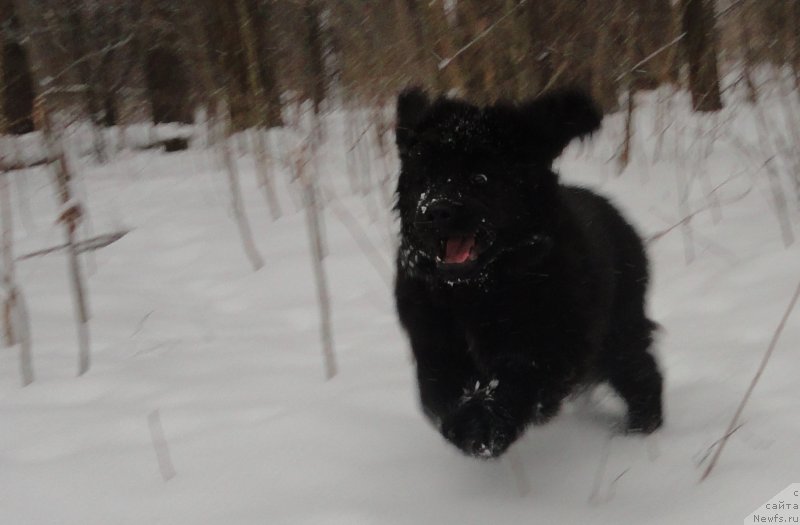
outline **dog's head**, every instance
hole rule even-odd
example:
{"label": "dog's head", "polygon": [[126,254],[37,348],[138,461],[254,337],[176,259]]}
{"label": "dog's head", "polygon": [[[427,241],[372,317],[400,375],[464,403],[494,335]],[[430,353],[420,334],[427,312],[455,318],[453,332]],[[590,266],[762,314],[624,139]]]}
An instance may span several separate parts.
{"label": "dog's head", "polygon": [[590,98],[579,91],[557,91],[518,105],[504,104],[478,107],[459,100],[444,98],[431,101],[424,91],[414,87],[398,96],[396,138],[401,164],[396,206],[400,214],[402,238],[399,261],[405,272],[449,282],[462,282],[486,275],[492,263],[510,252],[522,250],[546,252],[551,241],[549,235],[555,216],[557,178],[551,169],[552,162],[573,139],[587,135],[599,127],[602,115]]}

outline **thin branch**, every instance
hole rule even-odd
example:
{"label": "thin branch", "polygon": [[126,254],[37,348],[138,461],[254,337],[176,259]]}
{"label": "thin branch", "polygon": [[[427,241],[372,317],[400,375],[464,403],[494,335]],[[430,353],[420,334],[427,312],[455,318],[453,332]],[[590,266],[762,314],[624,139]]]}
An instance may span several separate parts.
{"label": "thin branch", "polygon": [[522,0],[492,24],[479,34],[450,57],[441,60],[438,65],[438,69],[442,70],[450,64],[455,59],[477,42],[483,38],[495,28],[498,24],[504,20],[518,9],[525,4],[527,0]]}
{"label": "thin branch", "polygon": [[727,441],[730,436],[735,430],[743,410],[775,349],[777,342],[790,315],[800,297],[800,284],[799,282],[788,306],[785,311],[783,316],[774,333],[771,341],[763,357],[758,369],[727,428],[711,461],[700,479],[701,482],[707,478],[717,463]]}
{"label": "thin branch", "polygon": [[102,49],[86,53],[85,55],[74,61],[69,65],[54,75],[43,78],[40,82],[40,87],[48,87],[42,94],[47,95],[52,94],[51,87],[46,86],[52,86],[54,82],[69,72],[74,68],[80,65],[96,56],[100,56],[125,46],[134,39],[134,34],[132,33],[122,40],[114,44],[111,44]]}
{"label": "thin branch", "polygon": [[706,450],[703,454],[701,458],[697,462],[697,466],[701,465],[711,456],[712,452],[723,439],[726,439],[737,431],[744,426],[745,423],[739,423],[731,432],[727,433],[712,443]]}
{"label": "thin branch", "polygon": [[645,64],[658,55],[680,41],[686,36],[686,32],[683,32],[675,38],[658,49],[637,63],[628,70],[623,72],[619,76],[615,78],[614,82],[619,82],[624,77],[629,74],[633,72],[640,67]]}

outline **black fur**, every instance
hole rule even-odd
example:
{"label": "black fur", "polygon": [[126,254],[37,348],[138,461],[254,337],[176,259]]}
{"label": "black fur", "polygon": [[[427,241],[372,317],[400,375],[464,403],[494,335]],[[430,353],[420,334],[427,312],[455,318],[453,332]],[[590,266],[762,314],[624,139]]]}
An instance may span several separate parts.
{"label": "black fur", "polygon": [[602,116],[590,98],[577,91],[558,91],[519,105],[501,104],[481,108],[445,97],[432,101],[420,89],[410,89],[398,96],[396,137],[401,163],[396,202],[401,221],[401,242],[397,260],[396,299],[400,320],[408,335],[416,361],[420,395],[424,411],[448,440],[467,454],[480,457],[499,457],[529,424],[544,423],[556,414],[564,398],[581,386],[607,380],[628,404],[628,430],[649,433],[662,425],[661,374],[649,350],[655,325],[644,314],[649,265],[638,234],[608,201],[588,190],[560,185],[550,165],[570,141],[599,129]]}

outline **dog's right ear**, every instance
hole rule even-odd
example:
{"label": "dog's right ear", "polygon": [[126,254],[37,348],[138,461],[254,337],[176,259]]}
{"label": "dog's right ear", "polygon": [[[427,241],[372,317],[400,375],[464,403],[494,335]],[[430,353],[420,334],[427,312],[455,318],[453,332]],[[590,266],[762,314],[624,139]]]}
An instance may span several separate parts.
{"label": "dog's right ear", "polygon": [[397,116],[395,132],[397,145],[401,155],[405,155],[415,142],[415,128],[420,122],[424,114],[430,105],[429,97],[423,89],[419,87],[407,88],[400,93],[397,100]]}
{"label": "dog's right ear", "polygon": [[524,123],[521,130],[521,135],[529,139],[528,151],[535,157],[548,163],[553,161],[573,139],[585,137],[600,128],[603,116],[601,111],[590,95],[580,90],[567,88],[552,91],[526,103],[520,109]]}

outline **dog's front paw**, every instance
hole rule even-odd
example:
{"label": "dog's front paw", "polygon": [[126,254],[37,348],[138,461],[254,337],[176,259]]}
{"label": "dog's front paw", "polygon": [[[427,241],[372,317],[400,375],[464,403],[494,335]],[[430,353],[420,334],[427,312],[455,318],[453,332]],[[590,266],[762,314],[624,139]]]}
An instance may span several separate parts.
{"label": "dog's front paw", "polygon": [[487,459],[496,458],[505,452],[516,436],[513,426],[507,419],[500,416],[494,403],[490,401],[482,400],[480,401],[470,401],[462,405],[448,418],[442,423],[442,434],[466,454],[475,457]]}
{"label": "dog's front paw", "polygon": [[659,429],[663,424],[663,418],[660,409],[649,412],[641,411],[631,411],[628,415],[626,433],[633,434],[650,434]]}

